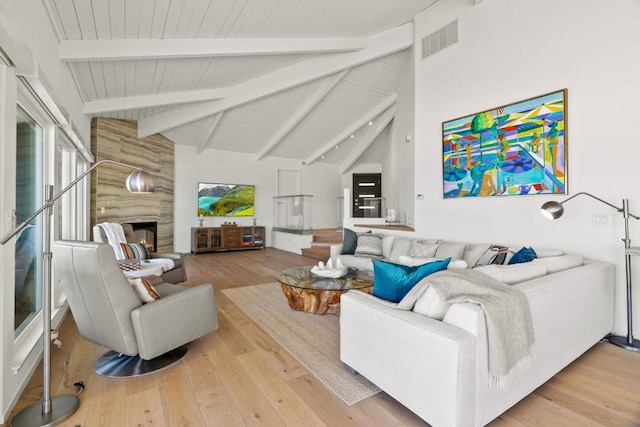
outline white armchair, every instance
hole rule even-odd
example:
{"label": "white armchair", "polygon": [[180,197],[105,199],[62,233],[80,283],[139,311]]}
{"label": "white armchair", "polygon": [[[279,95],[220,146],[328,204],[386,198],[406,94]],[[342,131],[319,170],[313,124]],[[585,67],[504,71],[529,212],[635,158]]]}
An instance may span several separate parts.
{"label": "white armchair", "polygon": [[62,285],[81,336],[87,340],[112,350],[96,361],[95,370],[101,375],[111,377],[121,377],[141,375],[163,368],[180,359],[187,352],[185,344],[217,329],[218,325],[215,299],[212,284],[206,284],[190,287],[165,283],[154,286],[161,298],[144,305],[118,266],[112,247],[102,243],[75,241],[55,241],[53,250],[55,270]]}

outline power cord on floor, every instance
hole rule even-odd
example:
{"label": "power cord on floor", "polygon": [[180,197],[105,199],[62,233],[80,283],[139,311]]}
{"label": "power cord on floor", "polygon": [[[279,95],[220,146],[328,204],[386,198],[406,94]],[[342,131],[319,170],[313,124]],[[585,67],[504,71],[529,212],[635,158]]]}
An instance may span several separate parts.
{"label": "power cord on floor", "polygon": [[76,392],[76,395],[78,395],[84,390],[85,386],[83,381],[78,381],[73,384],[73,386],[68,386],[68,366],[70,362],[71,354],[68,350],[64,348],[62,342],[57,338],[52,342],[56,347],[65,352],[67,356],[63,362],[63,370],[64,374],[63,379],[63,386],[66,388],[74,388]]}
{"label": "power cord on floor", "polygon": [[[78,381],[73,384],[73,386],[68,386],[68,376],[67,369],[70,362],[71,354],[68,350],[64,348],[62,342],[58,338],[58,331],[52,331],[53,345],[59,349],[65,352],[67,356],[63,362],[63,370],[64,374],[63,379],[64,380],[63,385],[66,388],[74,388],[77,396],[85,389],[85,385],[83,381]],[[43,392],[38,396],[27,394],[26,395],[26,391],[38,387],[42,387],[42,384],[35,384],[27,387],[23,393],[23,397],[37,400],[41,400],[43,396]]]}

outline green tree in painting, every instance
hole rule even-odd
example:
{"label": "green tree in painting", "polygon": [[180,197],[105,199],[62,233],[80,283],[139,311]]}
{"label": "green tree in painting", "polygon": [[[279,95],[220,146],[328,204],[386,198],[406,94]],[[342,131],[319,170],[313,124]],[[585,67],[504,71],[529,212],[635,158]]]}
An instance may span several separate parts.
{"label": "green tree in painting", "polygon": [[483,131],[492,129],[495,125],[495,120],[492,114],[488,112],[484,112],[477,115],[472,119],[471,124],[470,130],[474,133],[479,133],[479,143],[480,159],[480,163],[482,163],[482,135]]}

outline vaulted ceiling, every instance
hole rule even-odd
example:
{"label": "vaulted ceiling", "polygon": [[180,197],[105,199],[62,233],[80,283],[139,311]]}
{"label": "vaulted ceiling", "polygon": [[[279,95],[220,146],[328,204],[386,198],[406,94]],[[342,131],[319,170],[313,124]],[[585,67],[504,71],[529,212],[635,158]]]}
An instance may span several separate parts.
{"label": "vaulted ceiling", "polygon": [[138,121],[139,137],[161,133],[177,144],[192,146],[199,152],[209,148],[247,153],[259,160],[272,156],[301,160],[305,164],[321,161],[340,165],[345,172],[357,162],[379,162],[395,112],[396,92],[405,56],[413,42],[412,18],[439,0],[125,0],[50,0],[44,1],[59,38],[59,56],[70,68],[84,103],[84,112],[92,117],[118,118]]}

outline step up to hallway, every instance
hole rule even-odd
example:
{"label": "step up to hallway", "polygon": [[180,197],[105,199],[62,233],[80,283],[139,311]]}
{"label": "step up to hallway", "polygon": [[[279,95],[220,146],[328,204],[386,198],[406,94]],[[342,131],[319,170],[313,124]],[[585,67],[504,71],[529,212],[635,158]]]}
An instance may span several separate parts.
{"label": "step up to hallway", "polygon": [[312,245],[317,243],[318,244],[324,243],[331,244],[341,243],[343,239],[343,235],[342,230],[334,229],[314,229]]}
{"label": "step up to hallway", "polygon": [[343,237],[341,229],[314,229],[313,238],[310,248],[305,248],[301,249],[302,255],[308,257],[326,262],[330,257],[330,246],[336,244],[342,243]]}
{"label": "step up to hallway", "polygon": [[325,262],[330,258],[330,251],[328,246],[326,247],[317,247],[305,248],[301,249],[302,255],[306,257],[318,260]]}
{"label": "step up to hallway", "polygon": [[342,230],[337,230],[334,228],[324,228],[317,230],[313,230],[313,240],[311,243],[312,247],[314,245],[320,246],[323,244],[334,245],[337,243],[342,243]]}

